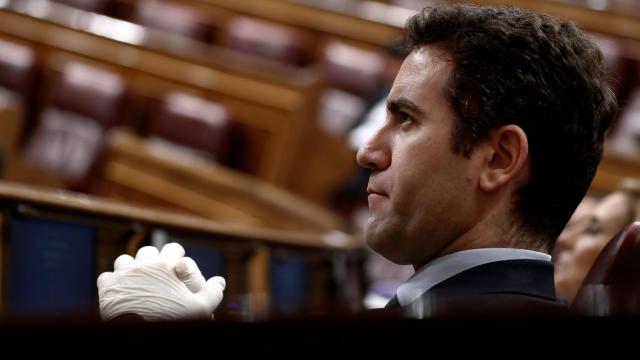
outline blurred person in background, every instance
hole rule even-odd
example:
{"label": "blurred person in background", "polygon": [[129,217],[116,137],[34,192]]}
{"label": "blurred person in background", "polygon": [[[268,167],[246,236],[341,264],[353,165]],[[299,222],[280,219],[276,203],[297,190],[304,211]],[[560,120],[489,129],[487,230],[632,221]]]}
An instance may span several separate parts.
{"label": "blurred person in background", "polygon": [[623,182],[620,190],[609,194],[600,199],[590,196],[585,197],[563,231],[558,238],[554,251],[555,277],[556,288],[559,296],[569,303],[572,303],[581,285],[598,256],[611,239],[625,227],[638,218],[640,183],[636,180],[628,179]]}
{"label": "blurred person in background", "polygon": [[[367,190],[370,214],[364,228],[366,242],[378,253],[397,264],[411,265],[417,272],[401,286],[386,307],[417,317],[482,314],[523,315],[566,313],[566,306],[555,293],[553,264],[548,253],[590,185],[602,155],[604,137],[618,106],[607,82],[603,55],[592,41],[573,24],[515,8],[499,9],[466,5],[426,8],[411,18],[405,27],[409,51],[388,96],[386,122],[358,151],[357,162],[371,171]],[[172,319],[184,317],[209,317],[222,295],[223,281],[204,280],[195,267],[186,263],[177,247],[168,252],[142,248],[135,260],[126,256],[116,259],[115,272],[103,273],[98,279],[101,313],[106,320],[131,312],[150,319]],[[196,293],[186,285],[198,276]]]}

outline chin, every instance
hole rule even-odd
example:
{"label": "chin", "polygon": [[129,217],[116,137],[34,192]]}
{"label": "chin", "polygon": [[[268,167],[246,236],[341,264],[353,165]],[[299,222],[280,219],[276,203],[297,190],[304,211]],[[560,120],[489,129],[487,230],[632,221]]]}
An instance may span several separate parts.
{"label": "chin", "polygon": [[375,232],[365,231],[365,236],[366,242],[370,248],[388,260],[396,264],[401,265],[407,265],[412,263],[398,252],[398,246],[397,242],[393,241],[394,237],[385,236]]}

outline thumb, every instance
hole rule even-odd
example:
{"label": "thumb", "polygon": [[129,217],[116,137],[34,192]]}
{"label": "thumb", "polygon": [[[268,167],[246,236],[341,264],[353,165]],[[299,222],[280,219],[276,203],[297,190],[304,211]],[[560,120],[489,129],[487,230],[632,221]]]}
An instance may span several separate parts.
{"label": "thumb", "polygon": [[205,286],[206,282],[198,267],[196,263],[192,258],[188,257],[183,257],[177,261],[175,266],[174,271],[177,276],[187,287],[192,293],[197,293]]}
{"label": "thumb", "polygon": [[226,286],[226,282],[224,278],[219,276],[210,278],[205,285],[197,294],[203,301],[208,312],[211,313],[218,307],[223,298],[223,292]]}

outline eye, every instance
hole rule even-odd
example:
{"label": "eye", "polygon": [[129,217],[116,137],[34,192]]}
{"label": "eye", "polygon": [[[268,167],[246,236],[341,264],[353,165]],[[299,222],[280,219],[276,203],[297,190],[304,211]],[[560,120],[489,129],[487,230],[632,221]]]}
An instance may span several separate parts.
{"label": "eye", "polygon": [[410,125],[414,122],[414,118],[409,114],[403,111],[398,111],[396,114],[398,124],[401,126],[405,127]]}
{"label": "eye", "polygon": [[599,223],[594,221],[589,225],[585,231],[585,233],[592,235],[597,235],[603,232],[603,230]]}

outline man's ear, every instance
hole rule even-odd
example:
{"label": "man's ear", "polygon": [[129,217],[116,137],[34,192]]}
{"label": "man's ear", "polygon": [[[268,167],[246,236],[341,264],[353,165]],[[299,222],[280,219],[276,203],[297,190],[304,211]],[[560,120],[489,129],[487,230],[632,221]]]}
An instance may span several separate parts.
{"label": "man's ear", "polygon": [[480,177],[480,188],[484,191],[489,192],[493,192],[498,190],[518,177],[518,175],[525,171],[528,157],[528,141],[525,132],[517,125],[510,124],[491,131],[488,137],[487,142],[489,152]]}

